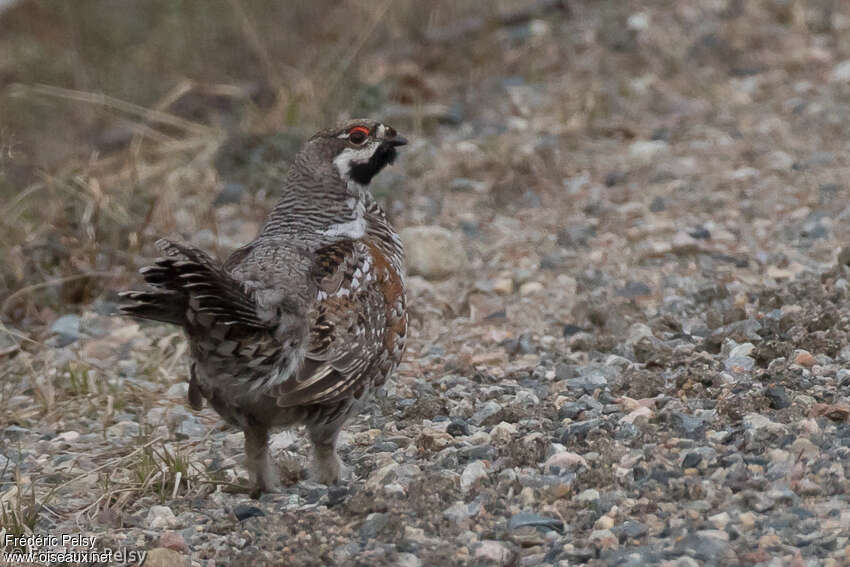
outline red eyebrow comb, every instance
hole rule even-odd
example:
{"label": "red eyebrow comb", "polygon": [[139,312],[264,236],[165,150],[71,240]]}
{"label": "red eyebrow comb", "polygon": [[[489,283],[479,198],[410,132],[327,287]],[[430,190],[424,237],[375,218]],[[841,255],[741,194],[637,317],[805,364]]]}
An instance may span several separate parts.
{"label": "red eyebrow comb", "polygon": [[356,126],[350,130],[349,134],[353,134],[355,132],[359,131],[363,133],[368,136],[371,132],[366,128],[362,126]]}

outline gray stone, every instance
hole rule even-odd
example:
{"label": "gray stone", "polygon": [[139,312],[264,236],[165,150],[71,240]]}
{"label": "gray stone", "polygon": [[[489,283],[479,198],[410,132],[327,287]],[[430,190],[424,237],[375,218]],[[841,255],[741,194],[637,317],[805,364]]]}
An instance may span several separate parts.
{"label": "gray stone", "polygon": [[365,540],[373,539],[390,523],[390,516],[385,513],[371,513],[361,525],[359,531],[360,537]]}
{"label": "gray stone", "polygon": [[49,329],[50,334],[55,335],[53,340],[56,347],[62,347],[72,343],[80,338],[80,330],[81,318],[75,314],[68,314],[60,317],[53,322]]}
{"label": "gray stone", "polygon": [[234,514],[239,521],[244,521],[253,517],[261,517],[266,515],[263,510],[256,506],[244,504],[239,504],[233,509]]}
{"label": "gray stone", "polygon": [[437,279],[449,276],[467,267],[468,260],[460,239],[452,232],[440,226],[428,225],[404,228],[400,233],[406,252],[407,265],[410,275],[420,275],[429,279]]}
{"label": "gray stone", "polygon": [[486,402],[472,415],[469,421],[473,424],[478,426],[485,425],[492,425],[502,420],[498,417],[503,410],[502,406],[493,400]]}
{"label": "gray stone", "polygon": [[590,393],[596,390],[607,386],[609,380],[613,378],[618,374],[618,369],[597,363],[578,368],[579,376],[566,381],[569,388]]}
{"label": "gray stone", "polygon": [[549,530],[554,530],[559,532],[563,532],[564,526],[563,521],[557,518],[546,517],[531,513],[518,513],[511,517],[509,523],[509,529],[514,530],[529,526],[537,528],[544,531]]}
{"label": "gray stone", "polygon": [[642,537],[648,533],[648,527],[640,521],[634,520],[626,520],[626,521],[612,528],[612,532],[620,538],[631,539],[637,539]]}
{"label": "gray stone", "polygon": [[456,502],[443,511],[443,517],[455,523],[473,518],[479,514],[482,508],[481,504],[477,499],[472,502],[468,503],[461,501]]}
{"label": "gray stone", "polygon": [[765,389],[765,395],[768,399],[772,409],[784,409],[790,406],[792,402],[783,386],[773,386]]}

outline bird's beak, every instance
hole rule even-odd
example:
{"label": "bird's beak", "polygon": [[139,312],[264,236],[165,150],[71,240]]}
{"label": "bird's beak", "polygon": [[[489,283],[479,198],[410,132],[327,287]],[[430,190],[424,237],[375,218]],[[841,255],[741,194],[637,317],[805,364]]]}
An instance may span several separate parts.
{"label": "bird's beak", "polygon": [[390,146],[394,147],[406,145],[408,142],[408,140],[402,136],[397,135],[393,137],[385,139],[384,142]]}

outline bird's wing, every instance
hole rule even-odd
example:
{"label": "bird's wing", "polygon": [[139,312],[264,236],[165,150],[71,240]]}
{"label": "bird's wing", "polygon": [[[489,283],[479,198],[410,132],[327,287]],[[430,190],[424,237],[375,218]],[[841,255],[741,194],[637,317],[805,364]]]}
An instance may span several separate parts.
{"label": "bird's wing", "polygon": [[359,398],[366,389],[375,364],[384,348],[384,336],[386,328],[386,306],[372,252],[368,246],[360,241],[345,240],[320,249],[315,258],[312,274],[318,285],[317,297],[310,317],[310,337],[303,364],[297,373],[281,384],[274,393],[281,407],[314,404],[332,404],[348,397]]}

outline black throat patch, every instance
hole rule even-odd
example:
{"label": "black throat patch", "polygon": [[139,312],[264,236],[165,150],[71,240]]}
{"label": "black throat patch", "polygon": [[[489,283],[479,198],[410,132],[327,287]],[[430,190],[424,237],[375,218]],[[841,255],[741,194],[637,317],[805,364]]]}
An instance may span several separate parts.
{"label": "black throat patch", "polygon": [[381,171],[387,165],[393,163],[397,155],[397,150],[391,145],[383,142],[375,151],[367,162],[359,163],[352,163],[350,168],[349,175],[352,180],[363,185],[367,185],[375,175]]}

